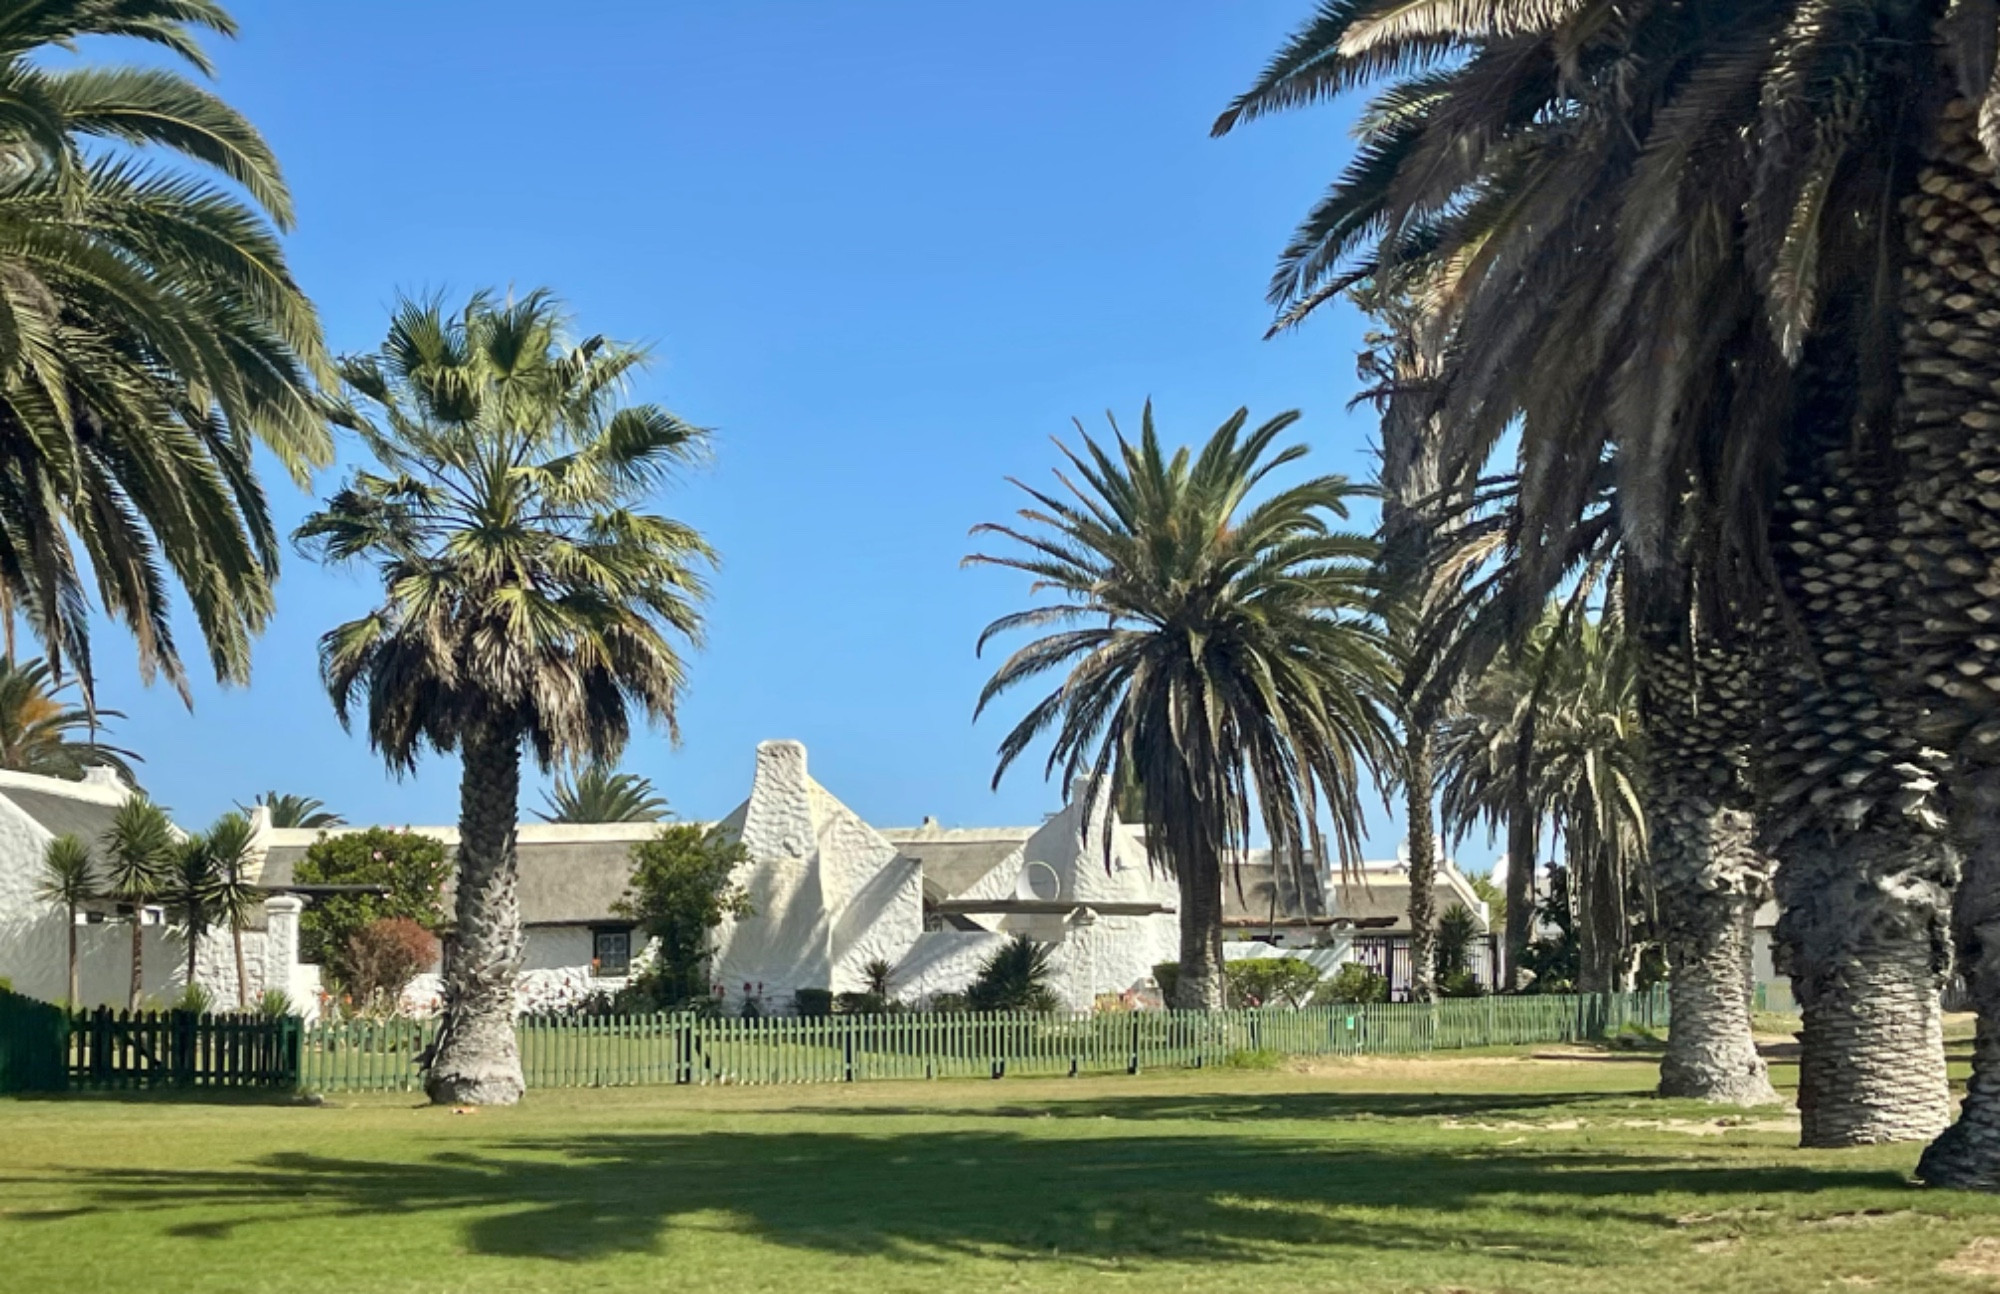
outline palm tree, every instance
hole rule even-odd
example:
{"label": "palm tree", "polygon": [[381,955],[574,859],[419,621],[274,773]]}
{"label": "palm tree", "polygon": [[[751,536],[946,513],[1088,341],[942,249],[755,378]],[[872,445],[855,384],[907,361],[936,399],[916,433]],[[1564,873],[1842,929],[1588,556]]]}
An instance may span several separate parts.
{"label": "palm tree", "polygon": [[230,934],[240,1011],[250,1007],[249,987],[242,940],[243,930],[262,899],[262,891],[251,881],[250,872],[253,856],[253,831],[248,817],[240,812],[222,815],[204,834],[212,872],[209,893],[213,921],[226,927]]}
{"label": "palm tree", "polygon": [[658,795],[650,780],[635,773],[617,772],[602,764],[590,764],[573,778],[566,773],[559,774],[553,791],[544,794],[547,812],[537,810],[537,816],[551,823],[657,823],[671,816],[666,799]]}
{"label": "palm tree", "polygon": [[19,664],[0,660],[0,768],[78,781],[93,765],[112,768],[129,783],[134,780],[130,763],[140,761],[135,753],[98,740],[103,719],[124,717],[118,710],[69,706],[61,695],[70,685],[53,686],[47,662],[33,660]]}
{"label": "palm tree", "polygon": [[185,673],[170,621],[173,584],[186,593],[217,677],[237,682],[248,676],[248,642],[268,618],[278,545],[252,464],[253,446],[266,447],[297,479],[331,453],[313,376],[328,372],[315,313],[287,269],[275,230],[290,227],[291,203],[271,151],[249,123],[214,96],[168,68],[52,66],[44,55],[100,36],[138,39],[206,75],[198,33],[234,34],[234,22],[210,0],[69,0],[10,7],[0,20],[0,315],[0,613],[22,612],[56,673],[73,663],[88,707],[93,695],[87,632],[93,600],[135,635],[142,674],[164,673],[186,697]]}
{"label": "palm tree", "polygon": [[43,873],[37,888],[37,898],[62,905],[67,919],[68,1003],[74,1010],[80,1003],[77,924],[80,910],[98,895],[96,863],[87,844],[72,833],[50,839],[44,850]]}
{"label": "palm tree", "polygon": [[144,995],[143,948],[143,919],[145,906],[159,899],[169,882],[175,847],[174,831],[165,811],[141,793],[132,795],[117,808],[101,845],[104,852],[104,886],[106,895],[129,907],[131,927],[130,984],[128,1009],[137,1010]]}
{"label": "palm tree", "polygon": [[627,740],[633,705],[677,737],[676,713],[685,673],[675,638],[698,643],[710,547],[691,527],[641,509],[665,476],[700,452],[706,435],[655,404],[619,404],[620,392],[646,353],[596,336],[573,344],[559,303],[540,291],[504,303],[482,292],[453,314],[434,301],[402,303],[380,352],[342,363],[349,404],[340,415],[376,458],[299,527],[298,542],[330,562],[372,562],[384,585],[383,605],[321,638],[321,672],[343,723],[362,705],[369,741],[396,771],[411,770],[424,747],[459,752],[463,764],[454,943],[447,961],[444,1018],[427,1066],[427,1088],[434,1102],[511,1103],[523,1088],[511,1018],[521,946],[514,840],[523,742],[543,768],[573,759],[614,762]]}
{"label": "palm tree", "polygon": [[215,858],[203,834],[189,834],[174,843],[166,876],[159,892],[167,910],[182,926],[186,958],[185,984],[191,996],[198,983],[198,956],[201,941],[216,919],[214,893],[218,876]]}
{"label": "palm tree", "polygon": [[[1027,572],[1061,600],[1005,616],[986,627],[979,646],[1012,629],[1052,628],[1008,657],[983,688],[977,712],[1025,681],[1065,668],[1060,688],[1036,703],[1002,741],[994,783],[1047,730],[1056,734],[1044,772],[1062,768],[1065,785],[1084,773],[1109,794],[1132,770],[1148,808],[1148,849],[1179,880],[1182,950],[1175,1004],[1188,1009],[1217,1009],[1223,1002],[1220,938],[1223,866],[1247,847],[1254,801],[1275,856],[1300,869],[1336,854],[1346,867],[1359,857],[1361,777],[1392,757],[1383,706],[1394,689],[1394,668],[1384,631],[1374,616],[1371,538],[1331,528],[1358,492],[1342,477],[1322,475],[1252,499],[1265,478],[1303,457],[1304,447],[1270,448],[1299,415],[1286,413],[1246,432],[1247,410],[1237,410],[1196,454],[1163,452],[1148,403],[1136,445],[1114,429],[1115,449],[1083,436],[1082,451],[1062,450],[1077,479],[1057,473],[1069,498],[1021,485],[1033,503],[1019,514],[1025,525],[974,528],[1015,542],[1024,552],[966,559]],[[1332,822],[1332,852],[1323,838],[1321,808]]]}
{"label": "palm tree", "polygon": [[326,810],[323,802],[315,798],[271,790],[259,793],[254,798],[251,806],[237,805],[238,809],[247,815],[252,807],[263,806],[269,811],[271,825],[275,828],[330,828],[344,825],[345,819],[339,814]]}
{"label": "palm tree", "polygon": [[[1985,423],[2000,424],[1976,321],[1993,294],[1963,287],[1991,174],[1953,87],[1991,85],[1994,15],[1954,4],[1941,41],[1938,6],[1874,3],[1819,7],[1801,1],[1459,5],[1346,0],[1325,5],[1216,127],[1326,97],[1390,73],[1414,73],[1377,96],[1357,163],[1301,227],[1272,286],[1283,320],[1297,319],[1349,280],[1417,260],[1446,267],[1431,303],[1452,355],[1436,415],[1447,473],[1471,471],[1517,426],[1522,499],[1512,529],[1525,602],[1554,588],[1571,531],[1591,521],[1592,482],[1574,466],[1616,458],[1616,528],[1631,560],[1698,594],[1697,619],[1755,624],[1775,597],[1790,634],[1767,681],[1769,738],[1759,750],[1759,836],[1779,861],[1781,933],[1805,1016],[1801,1090],[1807,1144],[1906,1139],[1935,1132],[1948,1110],[1933,991],[1940,975],[1943,902],[1958,866],[1936,793],[1946,775],[1916,734],[1952,749],[1961,782],[1994,759],[1973,735],[1995,714],[1993,694],[1974,679],[1992,606],[1974,548],[1996,512],[1977,498]],[[2000,1081],[1991,1118],[1989,1174],[2000,1183]],[[1936,1181],[1973,1173],[1933,1157]],[[1908,660],[1907,642],[1931,644],[1927,658]],[[1979,924],[1960,898],[1960,930]],[[1683,523],[1691,499],[1704,524]]]}

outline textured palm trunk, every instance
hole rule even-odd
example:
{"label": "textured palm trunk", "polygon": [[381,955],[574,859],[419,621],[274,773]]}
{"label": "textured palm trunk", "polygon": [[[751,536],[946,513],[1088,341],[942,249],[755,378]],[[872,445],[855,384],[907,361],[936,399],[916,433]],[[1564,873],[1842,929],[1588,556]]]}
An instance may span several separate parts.
{"label": "textured palm trunk", "polygon": [[247,1010],[249,1005],[246,968],[243,948],[242,931],[240,924],[232,922],[231,929],[232,949],[238,992],[238,1002],[239,1010]]}
{"label": "textured palm trunk", "polygon": [[128,996],[128,1010],[137,1012],[143,997],[143,906],[135,902],[132,915],[130,962],[130,978]]}
{"label": "textured palm trunk", "polygon": [[1566,862],[1576,905],[1576,935],[1578,939],[1578,991],[1591,995],[1616,991],[1627,942],[1621,935],[1626,918],[1621,898],[1604,880],[1601,868],[1594,863],[1595,842],[1572,832]]}
{"label": "textured palm trunk", "polygon": [[1524,800],[1517,800],[1508,817],[1508,870],[1506,878],[1506,908],[1504,928],[1505,992],[1518,992],[1521,988],[1521,968],[1532,930],[1534,883],[1538,842],[1537,822],[1533,811]]}
{"label": "textured palm trunk", "polygon": [[1180,964],[1173,1005],[1182,1010],[1213,1011],[1222,1009],[1225,1003],[1222,948],[1222,884],[1219,861],[1206,858],[1181,868],[1178,880],[1180,899]]}
{"label": "textured palm trunk", "polygon": [[515,836],[520,774],[519,735],[486,731],[472,734],[464,741],[455,923],[443,984],[443,1020],[426,1064],[426,1091],[437,1104],[513,1104],[521,1098],[524,1083],[513,1022],[516,984],[522,951]]}
{"label": "textured palm trunk", "polygon": [[1652,757],[1646,788],[1648,854],[1662,941],[1669,965],[1670,1026],[1659,1091],[1662,1095],[1750,1106],[1778,1102],[1752,1032],[1754,912],[1771,893],[1773,861],[1758,849],[1746,773],[1752,737],[1760,717],[1747,646],[1704,640],[1698,648],[1683,635],[1690,616],[1681,608],[1647,626],[1641,697]]}
{"label": "textured palm trunk", "polygon": [[80,1006],[80,992],[77,923],[77,908],[73,905],[68,908],[68,1005],[74,1010]]}
{"label": "textured palm trunk", "polygon": [[1959,957],[1958,969],[1964,977],[1977,1018],[1972,1071],[1958,1118],[1924,1153],[1917,1170],[1918,1177],[1932,1185],[2000,1192],[2000,773],[1989,770],[1962,783],[1957,807],[1968,843],[1964,875],[1954,901],[1953,931]]}
{"label": "textured palm trunk", "polygon": [[1411,720],[1407,737],[1405,779],[1408,855],[1408,915],[1410,923],[1411,984],[1410,1001],[1431,1002],[1436,996],[1435,953],[1435,878],[1438,856],[1433,803],[1434,781],[1431,742],[1434,728],[1427,718]]}

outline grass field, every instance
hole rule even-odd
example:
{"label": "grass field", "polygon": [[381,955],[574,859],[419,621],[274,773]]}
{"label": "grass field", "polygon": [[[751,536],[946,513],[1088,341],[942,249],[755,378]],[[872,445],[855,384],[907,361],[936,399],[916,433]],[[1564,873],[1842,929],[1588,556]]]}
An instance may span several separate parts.
{"label": "grass field", "polygon": [[455,1115],[391,1095],[308,1105],[184,1104],[149,1098],[0,1101],[0,1290],[479,1291],[770,1290],[798,1294],[1035,1290],[1675,1291],[2000,1290],[2000,1199],[1929,1193],[1908,1184],[1915,1147],[1801,1153],[1785,1111],[1719,1121],[1713,1109],[1650,1099],[1652,1056],[1573,1051],[1556,1060],[1522,1053],[1322,1062],[1310,1068],[1099,1078],[880,1084],[798,1089],[642,1089],[536,1092],[520,1108]]}

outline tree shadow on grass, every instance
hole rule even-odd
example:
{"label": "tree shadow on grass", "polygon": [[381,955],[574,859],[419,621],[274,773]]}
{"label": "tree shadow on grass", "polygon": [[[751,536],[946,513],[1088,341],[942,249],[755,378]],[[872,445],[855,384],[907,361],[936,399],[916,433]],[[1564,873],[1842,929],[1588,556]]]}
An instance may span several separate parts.
{"label": "tree shadow on grass", "polygon": [[1598,1112],[1634,1113],[1652,1106],[1656,1098],[1643,1091],[1583,1092],[1364,1092],[1286,1091],[1266,1093],[1201,1089],[1180,1093],[1142,1095],[1061,1095],[1020,1103],[940,1107],[933,1098],[922,1103],[797,1107],[787,1112],[815,1116],[862,1116],[1047,1117],[1060,1119],[1173,1120],[1258,1124],[1286,1120],[1356,1123],[1421,1118],[1472,1120],[1583,1116]]}
{"label": "tree shadow on grass", "polygon": [[1102,1266],[1163,1261],[1266,1264],[1351,1253],[1455,1251],[1493,1260],[1555,1262],[1587,1267],[1627,1261],[1638,1236],[1677,1225],[1676,1216],[1762,1195],[1904,1190],[1898,1174],[1702,1162],[1661,1154],[1324,1142],[1230,1134],[1045,1136],[966,1129],[889,1135],[729,1131],[504,1141],[487,1148],[390,1161],[286,1152],[226,1170],[76,1170],[46,1180],[51,1191],[79,1192],[92,1210],[155,1214],[165,1235],[221,1241],[245,1224],[359,1218],[372,1230],[409,1214],[452,1220],[472,1254],[577,1261],[628,1253],[667,1253],[696,1230],[720,1230],[826,1255],[879,1256],[920,1265],[976,1256]]}

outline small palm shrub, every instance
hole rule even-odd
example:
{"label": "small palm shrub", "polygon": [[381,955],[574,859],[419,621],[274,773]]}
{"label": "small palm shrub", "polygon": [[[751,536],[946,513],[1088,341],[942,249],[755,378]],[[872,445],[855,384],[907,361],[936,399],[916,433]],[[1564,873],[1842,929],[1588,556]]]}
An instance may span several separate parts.
{"label": "small palm shrub", "polygon": [[213,1010],[214,1004],[213,994],[202,984],[195,982],[186,985],[179,996],[173,1001],[170,1007],[171,1011],[195,1014],[208,1014]]}
{"label": "small palm shrub", "polygon": [[976,1011],[1027,1011],[1050,1013],[1060,1009],[1060,1001],[1047,983],[1051,970],[1052,949],[1024,935],[1016,935],[998,949],[987,959],[966,995],[969,1008]]}
{"label": "small palm shrub", "polygon": [[256,1012],[260,1017],[273,1020],[282,1018],[292,1013],[292,1007],[289,997],[283,990],[272,988],[264,990],[257,1003]]}
{"label": "small palm shrub", "polygon": [[1324,982],[1312,1000],[1315,1005],[1338,1004],[1343,1005],[1381,1003],[1388,1001],[1389,985],[1385,977],[1360,963],[1348,963],[1341,966],[1334,976]]}

